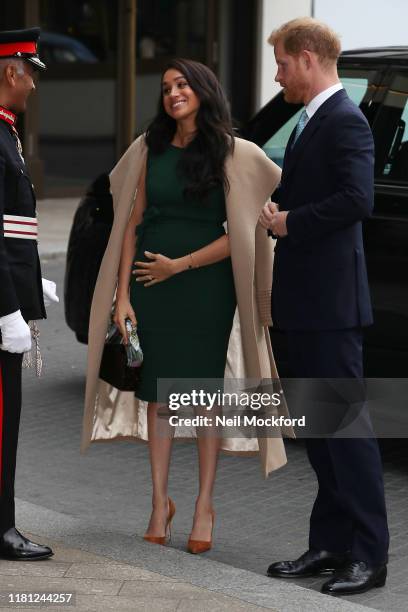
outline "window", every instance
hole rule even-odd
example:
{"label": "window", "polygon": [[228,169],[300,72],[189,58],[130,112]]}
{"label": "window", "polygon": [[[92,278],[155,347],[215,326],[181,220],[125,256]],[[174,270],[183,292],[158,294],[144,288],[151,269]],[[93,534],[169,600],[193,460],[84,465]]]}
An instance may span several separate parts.
{"label": "window", "polygon": [[348,95],[353,102],[358,106],[360,105],[363,99],[367,93],[369,87],[369,83],[368,78],[360,77],[356,78],[352,76],[346,76],[341,75],[341,81]]}
{"label": "window", "polygon": [[273,136],[263,147],[264,150],[268,157],[281,167],[283,166],[284,153],[291,133],[295,127],[299,119],[301,113],[300,109],[296,114],[289,119]]}
{"label": "window", "polygon": [[54,64],[89,63],[114,63],[116,59],[117,31],[117,10],[116,3],[105,0],[60,0],[56,2],[52,0],[41,0],[40,5],[41,9],[42,33],[40,39],[40,53],[51,67]]}
{"label": "window", "polygon": [[376,125],[376,130],[379,135],[379,147],[382,154],[377,166],[376,176],[387,182],[408,183],[408,73],[401,73],[395,75],[387,92],[381,109],[379,119]]}
{"label": "window", "polygon": [[167,59],[171,57],[189,57],[203,61],[206,61],[207,22],[207,3],[202,0],[179,0],[175,3],[171,0],[137,0],[137,58],[151,60],[163,58]]}

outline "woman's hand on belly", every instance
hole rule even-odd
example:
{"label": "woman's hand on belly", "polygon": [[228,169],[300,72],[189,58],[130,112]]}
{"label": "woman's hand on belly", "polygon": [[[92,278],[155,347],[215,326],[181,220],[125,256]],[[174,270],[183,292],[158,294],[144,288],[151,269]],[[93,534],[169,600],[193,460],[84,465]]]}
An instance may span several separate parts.
{"label": "woman's hand on belly", "polygon": [[136,267],[131,273],[136,276],[136,281],[144,283],[144,287],[148,287],[168,279],[175,274],[180,271],[177,267],[177,260],[172,259],[161,254],[145,251],[144,254],[151,262],[134,261]]}

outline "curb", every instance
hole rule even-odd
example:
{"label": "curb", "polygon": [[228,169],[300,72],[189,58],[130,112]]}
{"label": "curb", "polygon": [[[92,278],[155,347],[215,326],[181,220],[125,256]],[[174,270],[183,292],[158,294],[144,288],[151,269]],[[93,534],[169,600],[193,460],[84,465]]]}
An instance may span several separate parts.
{"label": "curb", "polygon": [[252,572],[236,568],[217,561],[211,561],[202,557],[195,557],[184,552],[170,547],[152,546],[132,534],[116,531],[110,526],[108,532],[105,525],[95,522],[91,523],[20,500],[16,500],[18,526],[28,532],[38,534],[61,542],[70,547],[101,555],[173,578],[177,578],[192,585],[205,588],[216,593],[236,598],[242,601],[280,612],[315,612],[320,609],[329,612],[374,612],[372,608],[323,595],[318,592],[278,580],[268,578]]}

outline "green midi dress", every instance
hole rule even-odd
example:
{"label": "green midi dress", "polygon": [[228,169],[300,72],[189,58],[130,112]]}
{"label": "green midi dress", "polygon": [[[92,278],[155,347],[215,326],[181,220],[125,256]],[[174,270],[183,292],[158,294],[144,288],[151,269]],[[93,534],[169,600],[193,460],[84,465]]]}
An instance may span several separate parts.
{"label": "green midi dress", "polygon": [[[135,393],[138,398],[150,402],[158,401],[157,390],[158,379],[223,379],[228,345],[236,304],[231,258],[213,264],[181,272],[164,281],[148,287],[132,278],[130,289],[130,299],[137,318],[139,338],[144,355],[140,378]],[[225,234],[223,224],[226,219],[224,188],[220,186],[212,189],[203,203],[184,197],[185,182],[177,168],[183,149],[170,144],[162,154],[155,155],[149,152],[147,160],[146,191],[147,204],[142,223],[137,226],[136,260],[149,261],[144,254],[145,250],[172,258],[182,257],[207,245]]]}

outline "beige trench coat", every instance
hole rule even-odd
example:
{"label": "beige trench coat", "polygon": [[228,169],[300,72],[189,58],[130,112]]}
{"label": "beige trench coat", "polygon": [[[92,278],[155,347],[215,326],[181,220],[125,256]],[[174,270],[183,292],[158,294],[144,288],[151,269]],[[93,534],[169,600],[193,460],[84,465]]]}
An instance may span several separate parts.
{"label": "beige trench coat", "polygon": [[[271,323],[271,293],[274,242],[258,223],[260,211],[280,181],[280,169],[254,144],[236,137],[234,153],[226,161],[226,171],[230,186],[226,199],[227,222],[237,303],[237,307],[229,344],[225,374],[225,378],[247,378],[258,380],[278,377],[271,348],[267,325]],[[134,397],[133,393],[119,391],[101,380],[98,375],[103,347],[115,293],[123,236],[133,205],[138,182],[147,151],[143,135],[135,140],[112,171],[110,177],[114,208],[114,222],[95,288],[90,317],[86,391],[81,450],[85,450],[91,442],[118,439],[137,439],[147,441],[146,403]],[[222,450],[235,454],[259,453],[264,477],[287,462],[281,434],[293,437],[291,427],[279,431],[277,437],[222,439]],[[175,437],[195,437],[195,429],[176,429]],[[286,405],[281,404],[279,414],[288,415]]]}

